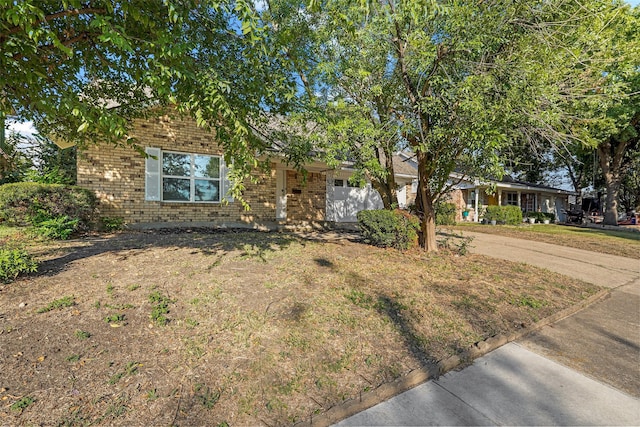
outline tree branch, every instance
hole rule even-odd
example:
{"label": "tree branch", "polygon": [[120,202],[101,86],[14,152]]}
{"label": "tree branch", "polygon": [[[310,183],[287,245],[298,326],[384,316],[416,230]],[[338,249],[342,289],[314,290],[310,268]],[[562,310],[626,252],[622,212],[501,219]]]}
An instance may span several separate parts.
{"label": "tree branch", "polygon": [[[44,19],[37,20],[31,25],[38,26],[45,22],[48,22],[58,18],[69,16],[89,15],[96,14],[102,14],[106,13],[106,9],[102,8],[86,8],[82,9],[74,9],[66,10],[58,12],[45,16]],[[24,28],[20,26],[15,26],[0,34],[0,40],[12,34],[20,32]]]}

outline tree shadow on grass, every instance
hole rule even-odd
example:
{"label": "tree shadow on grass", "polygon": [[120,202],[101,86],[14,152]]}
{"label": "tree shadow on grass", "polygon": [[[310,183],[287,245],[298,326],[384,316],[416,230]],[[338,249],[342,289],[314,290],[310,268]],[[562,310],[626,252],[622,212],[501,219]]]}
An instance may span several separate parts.
{"label": "tree shadow on grass", "polygon": [[[78,239],[63,247],[43,251],[39,255],[45,258],[51,256],[51,258],[41,262],[37,273],[31,276],[53,276],[65,270],[72,262],[108,253],[118,255],[118,260],[123,261],[141,254],[149,250],[161,248],[192,249],[191,254],[199,254],[215,257],[214,264],[220,262],[228,253],[237,252],[240,258],[252,258],[265,262],[269,254],[283,250],[294,244],[305,245],[309,242],[303,237],[290,233],[255,231],[257,230],[217,229],[160,229],[162,230],[131,231],[108,237],[87,237]],[[65,254],[56,256],[61,250]]]}

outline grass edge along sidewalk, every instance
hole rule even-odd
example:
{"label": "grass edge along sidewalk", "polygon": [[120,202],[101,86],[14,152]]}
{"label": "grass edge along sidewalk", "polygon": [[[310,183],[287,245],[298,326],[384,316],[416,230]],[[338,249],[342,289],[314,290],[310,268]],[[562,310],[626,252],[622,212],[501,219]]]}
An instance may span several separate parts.
{"label": "grass edge along sidewalk", "polygon": [[431,379],[436,379],[440,376],[452,370],[469,364],[474,360],[508,343],[521,338],[552,323],[557,322],[582,310],[592,304],[610,296],[610,289],[604,289],[577,303],[572,306],[551,315],[531,325],[509,335],[498,335],[479,342],[461,354],[452,356],[434,365],[415,370],[404,376],[399,378],[392,382],[383,384],[377,388],[365,393],[361,393],[357,399],[352,399],[331,408],[321,414],[295,424],[298,427],[320,427],[329,426],[376,405],[413,388]]}

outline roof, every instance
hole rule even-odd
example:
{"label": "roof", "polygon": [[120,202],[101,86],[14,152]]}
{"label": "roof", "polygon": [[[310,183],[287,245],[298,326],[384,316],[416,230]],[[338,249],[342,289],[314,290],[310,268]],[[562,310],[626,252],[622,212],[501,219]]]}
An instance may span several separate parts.
{"label": "roof", "polygon": [[414,178],[418,178],[418,173],[417,169],[410,160],[411,159],[397,154],[393,156],[393,165],[394,175],[398,176]]}

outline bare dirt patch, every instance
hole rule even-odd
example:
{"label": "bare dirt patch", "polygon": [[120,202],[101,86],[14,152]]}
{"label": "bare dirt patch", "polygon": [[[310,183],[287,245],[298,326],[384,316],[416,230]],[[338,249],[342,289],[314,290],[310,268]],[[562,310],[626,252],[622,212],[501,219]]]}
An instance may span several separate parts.
{"label": "bare dirt patch", "polygon": [[154,231],[90,237],[43,248],[38,253],[42,263],[38,275],[22,278],[8,285],[0,285],[0,424],[16,425],[286,425],[300,421],[409,372],[463,351],[475,342],[497,334],[513,332],[595,293],[596,287],[537,268],[474,255],[460,257],[447,252],[427,257],[424,253],[383,250],[343,238],[320,242],[293,234],[246,232],[170,232]]}

